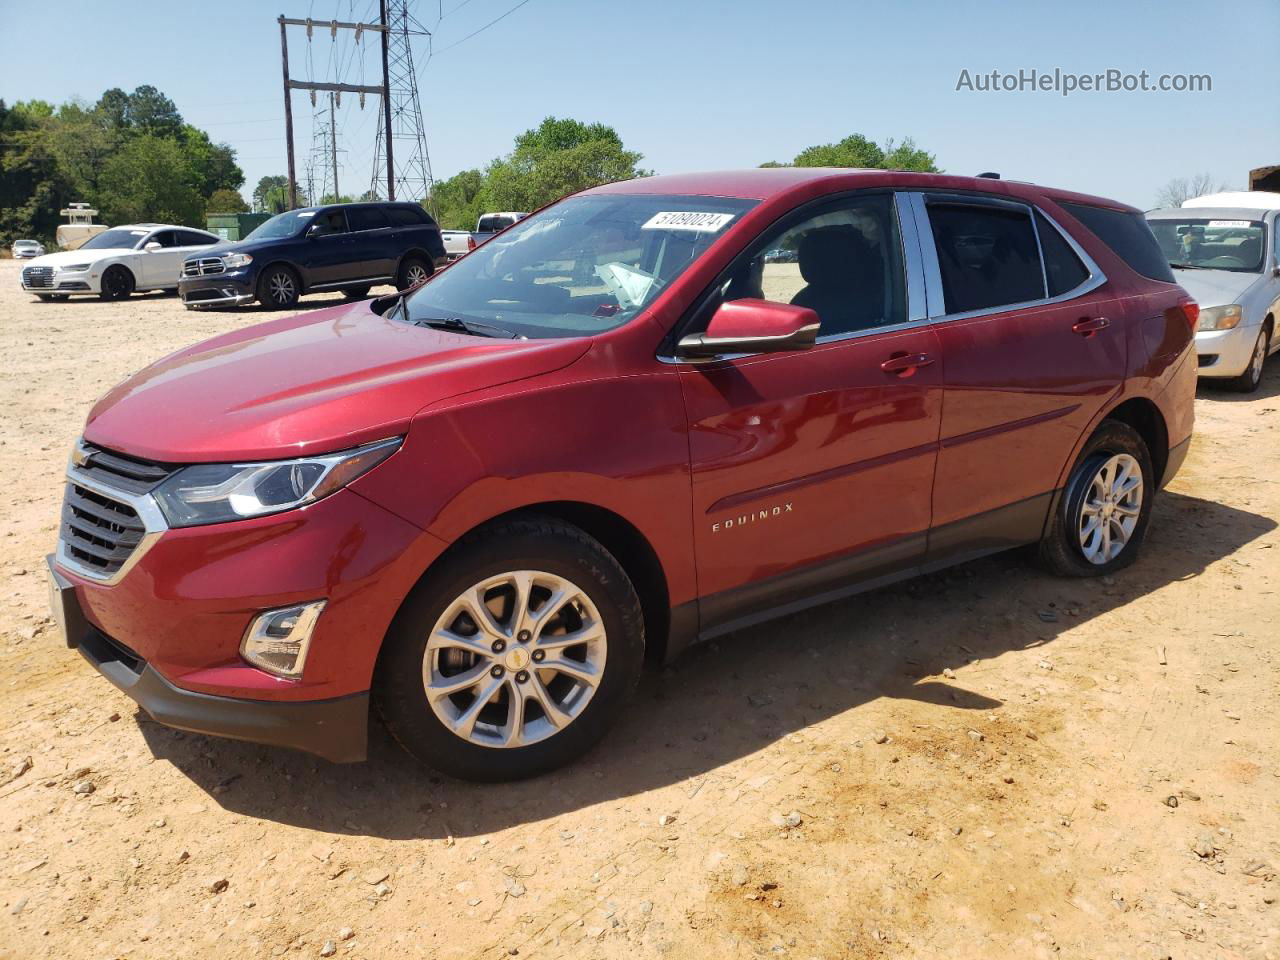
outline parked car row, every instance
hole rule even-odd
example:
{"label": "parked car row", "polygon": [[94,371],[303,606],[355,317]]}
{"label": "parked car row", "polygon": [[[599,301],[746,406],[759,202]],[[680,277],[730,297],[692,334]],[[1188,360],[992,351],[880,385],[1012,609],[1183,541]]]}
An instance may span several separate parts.
{"label": "parked car row", "polygon": [[375,284],[394,284],[402,290],[422,282],[447,261],[437,224],[419,204],[385,203],[332,204],[286,212],[266,221],[241,241],[227,242],[207,231],[165,224],[146,223],[111,228],[90,238],[77,249],[38,256],[21,272],[21,287],[44,300],[63,300],[78,293],[113,300],[150,290],[177,290],[187,308],[239,305],[257,301],[268,307],[291,308],[303,294],[339,290],[352,298],[364,297]]}
{"label": "parked car row", "polygon": [[[668,660],[695,641],[1000,550],[1034,544],[1048,569],[1074,579],[1108,574],[1136,560],[1158,495],[1186,458],[1193,428],[1199,308],[1176,279],[1141,211],[1104,198],[995,179],[895,172],[783,168],[637,179],[587,190],[533,214],[411,291],[255,325],[168,356],[111,391],[94,406],[69,466],[62,528],[50,569],[52,606],[69,644],[158,721],[190,730],[298,748],[341,762],[364,759],[371,709],[412,754],[454,776],[492,780],[534,775],[579,757],[616,721],[646,659]],[[278,238],[231,249],[269,265],[275,241],[294,252],[327,249],[322,208],[280,223]],[[1189,263],[1252,264],[1238,227],[1215,227],[1188,241]],[[1274,268],[1273,232],[1264,237],[1263,267]]]}
{"label": "parked car row", "polygon": [[485,213],[479,216],[475,231],[455,230],[443,230],[442,234],[446,252],[450,260],[458,259],[528,215],[522,212]]}

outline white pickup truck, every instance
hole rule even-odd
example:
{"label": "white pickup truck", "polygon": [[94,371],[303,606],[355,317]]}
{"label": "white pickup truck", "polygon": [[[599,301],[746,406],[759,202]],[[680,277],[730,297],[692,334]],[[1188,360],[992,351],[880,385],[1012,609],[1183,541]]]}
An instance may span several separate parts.
{"label": "white pickup truck", "polygon": [[475,231],[470,232],[461,230],[442,230],[442,237],[448,259],[455,260],[481,245],[498,232],[505,229],[527,216],[525,212],[493,212],[482,214],[478,219]]}

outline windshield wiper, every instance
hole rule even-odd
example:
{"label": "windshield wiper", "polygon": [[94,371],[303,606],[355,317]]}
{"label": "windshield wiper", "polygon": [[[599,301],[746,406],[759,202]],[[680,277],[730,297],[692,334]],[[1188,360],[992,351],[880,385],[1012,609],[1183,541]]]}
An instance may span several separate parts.
{"label": "windshield wiper", "polygon": [[468,321],[458,317],[447,317],[443,318],[422,318],[408,319],[409,323],[434,329],[442,329],[471,335],[513,339],[528,339],[524,336],[500,327],[476,321]]}
{"label": "windshield wiper", "polygon": [[1214,268],[1199,265],[1180,263],[1172,263],[1171,261],[1170,265],[1173,269],[1196,270],[1210,270]]}

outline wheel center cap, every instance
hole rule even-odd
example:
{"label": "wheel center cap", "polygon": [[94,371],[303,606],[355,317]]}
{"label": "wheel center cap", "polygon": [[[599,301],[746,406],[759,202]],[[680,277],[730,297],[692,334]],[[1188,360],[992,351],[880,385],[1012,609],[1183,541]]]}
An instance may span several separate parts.
{"label": "wheel center cap", "polygon": [[507,653],[504,659],[504,663],[507,669],[513,671],[519,671],[524,669],[529,665],[531,658],[529,652],[523,647],[518,646],[510,649]]}

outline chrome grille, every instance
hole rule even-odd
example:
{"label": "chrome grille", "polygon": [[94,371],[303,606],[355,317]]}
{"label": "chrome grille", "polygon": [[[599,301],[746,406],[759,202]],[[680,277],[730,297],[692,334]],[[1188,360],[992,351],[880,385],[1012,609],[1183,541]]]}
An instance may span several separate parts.
{"label": "chrome grille", "polygon": [[166,526],[149,492],[175,471],[176,467],[135,459],[81,441],[74,452],[65,487],[57,556],[60,564],[86,577],[114,583]]}
{"label": "chrome grille", "polygon": [[52,267],[46,266],[31,266],[23,269],[22,276],[24,286],[32,288],[54,288],[54,271]]}
{"label": "chrome grille", "polygon": [[220,274],[225,271],[225,264],[220,257],[197,258],[184,261],[183,276],[190,277]]}

